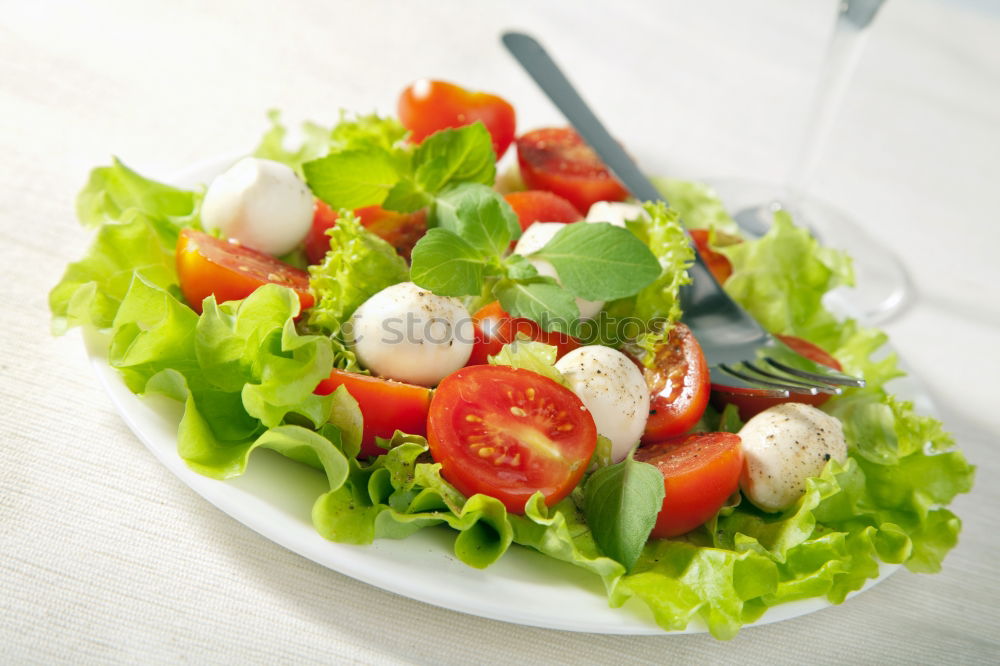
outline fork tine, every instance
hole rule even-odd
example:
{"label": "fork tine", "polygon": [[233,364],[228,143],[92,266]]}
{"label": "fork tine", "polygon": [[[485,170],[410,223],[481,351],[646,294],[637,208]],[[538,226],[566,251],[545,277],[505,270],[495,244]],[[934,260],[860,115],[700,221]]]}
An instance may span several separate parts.
{"label": "fork tine", "polygon": [[710,379],[713,389],[717,387],[724,390],[736,390],[753,391],[769,397],[778,398],[788,398],[790,394],[788,390],[783,388],[776,388],[770,385],[766,386],[755,380],[747,381],[741,379],[727,373],[718,365],[710,367]]}
{"label": "fork tine", "polygon": [[[791,375],[815,382],[849,387],[860,388],[865,386],[866,380],[839,373],[820,364],[809,362],[809,367],[814,367],[814,371],[809,371],[793,367],[766,355],[763,359],[773,367]],[[803,358],[803,362],[809,360]]]}
{"label": "fork tine", "polygon": [[745,369],[771,380],[776,380],[790,384],[799,384],[806,388],[812,387],[819,393],[831,395],[838,395],[842,393],[842,388],[824,383],[809,383],[804,381],[800,378],[789,376],[786,374],[779,374],[773,370],[767,370],[750,361],[746,361],[742,364]]}
{"label": "fork tine", "polygon": [[817,391],[815,387],[802,384],[794,384],[766,379],[754,376],[737,368],[725,363],[720,363],[718,367],[730,375],[744,381],[757,385],[757,387],[767,387],[784,390],[789,393],[816,395]]}

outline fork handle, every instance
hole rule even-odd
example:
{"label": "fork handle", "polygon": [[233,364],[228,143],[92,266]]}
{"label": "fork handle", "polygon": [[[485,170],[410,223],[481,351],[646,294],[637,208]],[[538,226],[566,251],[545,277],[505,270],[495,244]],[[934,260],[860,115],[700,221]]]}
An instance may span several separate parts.
{"label": "fork handle", "polygon": [[577,131],[625,186],[635,198],[641,201],[666,200],[663,196],[639,169],[637,165],[610,134],[603,125],[541,44],[531,36],[518,32],[505,32],[501,38],[505,46],[570,122]]}

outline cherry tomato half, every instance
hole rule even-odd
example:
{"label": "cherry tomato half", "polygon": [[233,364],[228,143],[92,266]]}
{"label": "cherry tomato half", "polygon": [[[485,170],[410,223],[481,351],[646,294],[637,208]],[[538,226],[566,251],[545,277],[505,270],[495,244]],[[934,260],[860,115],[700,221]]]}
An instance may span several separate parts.
{"label": "cherry tomato half", "polygon": [[504,99],[496,95],[480,92],[471,92],[457,85],[441,81],[421,79],[407,87],[401,94],[397,104],[399,121],[411,132],[411,140],[418,143],[428,136],[442,129],[459,127],[481,121],[490,133],[497,160],[505,153],[515,136],[516,118],[514,108]]}
{"label": "cherry tomato half", "polygon": [[700,345],[694,335],[686,325],[679,323],[672,328],[667,340],[655,349],[655,359],[651,368],[637,363],[642,371],[651,395],[649,415],[641,442],[654,442],[683,434],[698,422],[708,403],[710,395],[709,368]]}
{"label": "cherry tomato half", "polygon": [[314,392],[319,395],[328,395],[343,385],[358,403],[363,416],[362,439],[359,458],[373,457],[385,452],[376,445],[375,436],[390,439],[397,429],[409,434],[426,435],[426,425],[431,396],[430,388],[334,369],[329,377],[319,383]]}
{"label": "cherry tomato half", "polygon": [[669,538],[689,532],[709,520],[738,488],[743,462],[740,436],[730,433],[698,433],[658,443],[640,446],[635,453],[635,460],[655,465],[664,477],[665,497],[651,536],[655,538]]}
{"label": "cherry tomato half", "polygon": [[176,252],[176,264],[181,290],[187,303],[197,312],[201,313],[203,300],[208,296],[214,294],[218,302],[243,299],[261,286],[270,283],[292,288],[298,296],[303,311],[312,306],[315,300],[309,289],[309,278],[308,273],[261,252],[191,229],[183,229],[179,234]]}
{"label": "cherry tomato half", "polygon": [[[401,213],[384,209],[378,205],[356,209],[354,212],[358,217],[362,226],[392,245],[400,255],[409,260],[411,252],[416,243],[426,233],[426,209],[411,213]],[[336,224],[337,214],[324,202],[316,200],[315,209],[312,226],[305,239],[304,246],[307,258],[310,264],[320,264],[330,247],[330,240],[326,232]]]}
{"label": "cherry tomato half", "polygon": [[726,256],[709,248],[709,234],[708,230],[700,229],[695,230],[691,230],[690,234],[698,252],[704,261],[711,273],[720,284],[724,284],[726,280],[730,277],[733,271],[731,263]]}
{"label": "cherry tomato half", "polygon": [[538,341],[557,347],[557,359],[569,352],[581,346],[577,339],[567,334],[555,332],[545,332],[535,321],[525,318],[514,318],[502,309],[497,300],[480,309],[473,316],[475,342],[467,366],[487,364],[489,356],[499,353],[504,345],[514,341],[519,334],[526,336],[532,340]]}
{"label": "cherry tomato half", "polygon": [[583,215],[567,200],[553,193],[542,190],[528,190],[506,194],[504,198],[517,215],[522,231],[536,222],[554,222],[571,223],[583,219]]}
{"label": "cherry tomato half", "polygon": [[546,128],[528,132],[517,139],[517,150],[522,179],[528,188],[550,191],[566,199],[580,211],[588,211],[591,205],[598,201],[620,201],[626,198],[627,192],[602,163],[596,154],[572,128]]}
{"label": "cherry tomato half", "polygon": [[[761,412],[775,405],[787,402],[796,402],[819,406],[823,404],[831,397],[827,394],[809,395],[793,394],[788,398],[776,398],[767,396],[758,391],[737,389],[729,387],[723,388],[713,385],[711,403],[720,410],[727,404],[736,404],[740,418],[744,421]],[[776,335],[776,337],[802,356],[838,371],[842,371],[842,367],[836,359],[820,347],[803,339],[794,336]]]}
{"label": "cherry tomato half", "polygon": [[432,457],[442,465],[442,476],[467,496],[481,493],[498,498],[511,513],[523,513],[526,501],[536,492],[541,492],[547,505],[552,505],[568,495],[581,479],[596,447],[597,431],[591,414],[573,392],[550,379],[529,371],[505,366],[480,365],[461,369],[445,378],[433,394],[428,421],[428,440]]}

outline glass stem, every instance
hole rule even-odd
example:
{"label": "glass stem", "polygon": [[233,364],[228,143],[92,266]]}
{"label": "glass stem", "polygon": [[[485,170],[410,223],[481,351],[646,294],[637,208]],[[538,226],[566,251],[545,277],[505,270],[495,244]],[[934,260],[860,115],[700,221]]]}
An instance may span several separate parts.
{"label": "glass stem", "polygon": [[823,62],[797,153],[785,180],[788,193],[804,192],[811,182],[839,111],[844,101],[846,89],[854,74],[868,33],[867,29],[884,0],[842,0],[839,5],[837,20]]}

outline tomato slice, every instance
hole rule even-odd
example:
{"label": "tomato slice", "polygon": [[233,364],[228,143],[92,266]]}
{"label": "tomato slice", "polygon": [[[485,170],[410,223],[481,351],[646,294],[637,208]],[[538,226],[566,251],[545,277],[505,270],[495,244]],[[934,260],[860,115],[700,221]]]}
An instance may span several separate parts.
{"label": "tomato slice", "polygon": [[650,412],[641,442],[653,442],[680,435],[686,432],[698,422],[708,403],[710,395],[710,381],[709,368],[700,345],[691,330],[685,324],[679,323],[672,328],[667,340],[656,348],[652,367],[646,367],[637,361],[651,393]]}
{"label": "tomato slice", "polygon": [[720,284],[724,284],[726,280],[730,277],[733,271],[731,263],[726,256],[709,248],[709,230],[699,229],[689,231],[698,252],[714,277]]}
{"label": "tomato slice", "polygon": [[665,497],[651,536],[655,538],[669,538],[689,532],[709,520],[738,488],[743,462],[740,436],[730,433],[698,433],[653,444],[639,446],[634,459],[656,466],[664,477]]}
{"label": "tomato slice", "polygon": [[569,494],[581,479],[596,447],[597,431],[591,414],[573,392],[552,380],[530,371],[503,366],[480,365],[461,369],[445,378],[439,385],[432,398],[428,422],[428,440],[432,457],[442,465],[442,476],[467,496],[481,493],[498,498],[511,513],[523,513],[526,501],[536,492],[541,492],[547,505],[553,505]]}
{"label": "tomato slice", "polygon": [[[413,213],[401,213],[384,209],[378,205],[356,209],[354,212],[364,227],[393,246],[399,254],[408,260],[415,244],[426,232],[426,210],[423,209]],[[338,215],[324,202],[316,200],[315,209],[312,226],[306,237],[304,245],[307,258],[310,264],[317,264],[321,263],[330,247],[330,240],[326,232],[335,225]]]}
{"label": "tomato slice", "polygon": [[201,313],[203,299],[214,294],[218,302],[243,299],[264,284],[276,284],[294,289],[299,298],[302,310],[312,307],[314,298],[309,289],[309,277],[307,273],[264,253],[191,229],[182,229],[179,235],[176,251],[176,264],[181,290],[187,303],[197,312]]}
{"label": "tomato slice", "polygon": [[385,452],[376,443],[375,436],[390,439],[397,429],[407,433],[425,436],[427,419],[431,398],[431,390],[425,387],[334,369],[329,377],[319,383],[314,392],[319,395],[328,395],[343,385],[358,403],[363,416],[362,439],[359,458],[373,457]]}
{"label": "tomato slice", "polygon": [[602,163],[596,154],[572,128],[545,128],[532,131],[518,138],[516,143],[521,175],[528,188],[550,191],[566,199],[580,211],[587,211],[596,201],[620,201],[626,198],[627,192]]}
{"label": "tomato slice", "polygon": [[556,222],[571,223],[583,219],[583,215],[567,200],[551,192],[539,189],[508,193],[504,198],[517,215],[522,231],[536,222]]}
{"label": "tomato slice", "polygon": [[[724,388],[713,385],[711,399],[712,405],[721,410],[727,404],[734,404],[738,409],[740,418],[744,421],[773,406],[787,402],[803,403],[818,407],[823,404],[831,397],[827,394],[810,395],[794,394],[787,398],[776,398],[768,396],[759,391],[748,389]],[[819,346],[798,337],[782,335],[774,335],[799,354],[809,359],[838,371],[842,371],[842,366],[836,359]]]}
{"label": "tomato slice", "polygon": [[545,332],[535,321],[525,318],[512,318],[501,306],[497,300],[480,309],[473,316],[475,342],[467,366],[487,364],[489,356],[499,353],[504,345],[514,341],[520,333],[530,339],[557,347],[557,359],[569,352],[581,346],[580,341],[568,334],[556,332]]}
{"label": "tomato slice", "polygon": [[490,133],[497,160],[504,154],[514,139],[516,123],[515,109],[502,97],[484,92],[472,92],[452,83],[422,79],[410,85],[401,93],[397,107],[399,120],[411,133],[411,140],[418,143],[428,136],[442,129],[459,127],[481,121]]}

